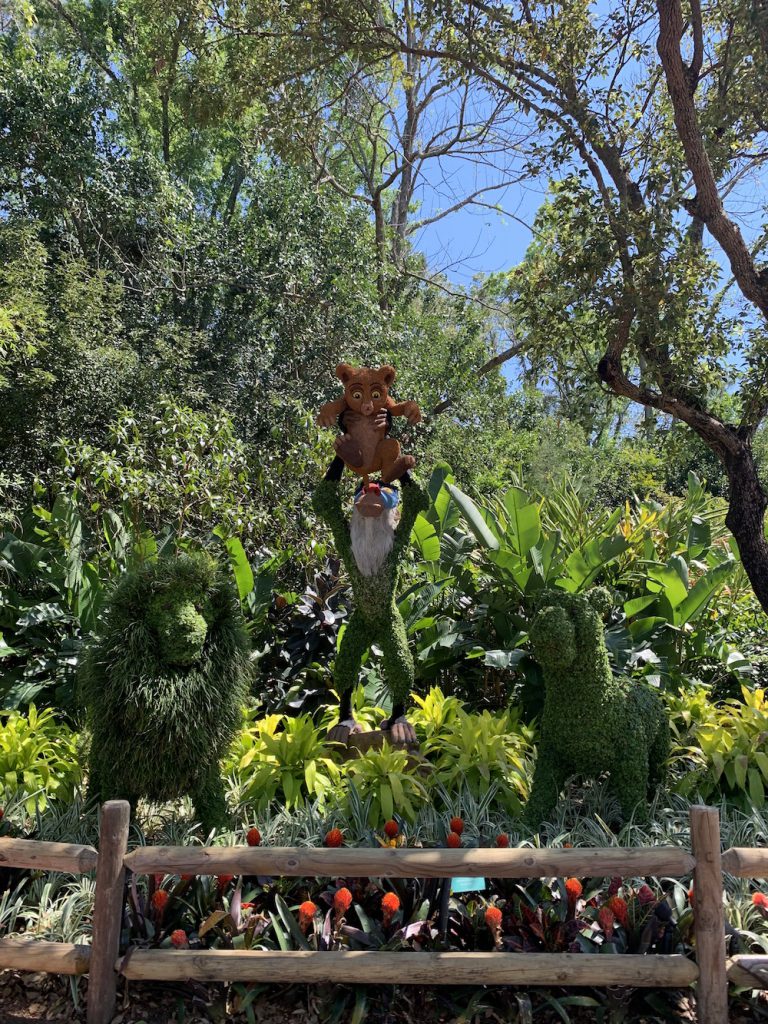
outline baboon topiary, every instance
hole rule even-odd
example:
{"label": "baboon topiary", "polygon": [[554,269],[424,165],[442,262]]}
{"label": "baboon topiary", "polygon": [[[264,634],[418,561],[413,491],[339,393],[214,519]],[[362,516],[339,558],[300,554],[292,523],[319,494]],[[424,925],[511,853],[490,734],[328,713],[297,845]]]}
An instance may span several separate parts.
{"label": "baboon topiary", "polygon": [[126,798],[134,808],[139,797],[163,801],[190,794],[205,830],[226,823],[225,795],[218,764],[238,726],[249,687],[249,643],[240,612],[237,596],[220,567],[203,553],[153,561],[123,577],[109,599],[103,634],[89,649],[80,674],[80,687],[92,734],[89,767],[89,795],[101,799]]}
{"label": "baboon topiary", "polygon": [[531,627],[531,640],[534,653],[543,670],[545,695],[541,737],[531,793],[525,812],[526,822],[537,827],[554,808],[567,777],[578,774],[593,779],[609,771],[609,784],[626,817],[647,818],[647,795],[664,779],[664,768],[669,748],[669,727],[663,703],[647,684],[614,677],[608,660],[602,617],[611,607],[610,595],[604,588],[596,588],[581,596],[558,591],[547,592]]}

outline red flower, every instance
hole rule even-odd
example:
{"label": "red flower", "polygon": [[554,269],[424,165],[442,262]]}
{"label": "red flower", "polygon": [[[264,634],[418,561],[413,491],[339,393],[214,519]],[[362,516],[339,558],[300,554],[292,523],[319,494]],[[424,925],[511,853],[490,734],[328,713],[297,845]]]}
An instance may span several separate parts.
{"label": "red flower", "polygon": [[450,848],[459,848],[462,844],[460,835],[454,831],[450,831],[447,835],[446,840],[446,846]]}
{"label": "red flower", "polygon": [[499,834],[496,838],[495,843],[497,847],[502,848],[508,848],[510,844],[508,834]]}
{"label": "red flower", "polygon": [[227,874],[222,874],[217,876],[217,887],[220,894],[226,888],[233,879],[235,875]]}
{"label": "red flower", "polygon": [[382,898],[381,904],[383,915],[383,923],[385,927],[390,924],[392,919],[400,908],[400,901],[398,896],[393,892],[388,892]]}
{"label": "red flower", "polygon": [[150,902],[152,907],[160,914],[163,912],[169,900],[169,894],[166,890],[158,889],[152,894]]}
{"label": "red flower", "polygon": [[583,886],[576,877],[566,878],[565,887],[568,899],[569,905],[574,905],[583,892]]}
{"label": "red flower", "polygon": [[613,876],[607,892],[608,897],[612,897],[618,895],[619,890],[622,884],[623,880],[621,876]]}
{"label": "red flower", "polygon": [[4,817],[4,809],[2,808],[0,808],[0,819],[1,821]]}
{"label": "red flower", "polygon": [[384,832],[389,839],[395,839],[399,834],[399,827],[396,821],[389,819],[384,826]]}
{"label": "red flower", "polygon": [[178,949],[184,948],[188,947],[188,938],[186,932],[182,929],[176,929],[171,934],[170,939],[173,946]]}
{"label": "red flower", "polygon": [[352,894],[348,888],[342,887],[334,893],[333,904],[334,910],[337,917],[343,916],[349,909],[353,900]]}
{"label": "red flower", "polygon": [[327,847],[339,847],[343,846],[343,835],[340,829],[334,828],[327,832],[324,841],[324,845]]}
{"label": "red flower", "polygon": [[316,905],[312,901],[308,900],[302,903],[298,909],[299,921],[299,925],[303,933],[306,934],[312,924],[318,909]]}
{"label": "red flower", "polygon": [[261,835],[257,827],[251,827],[246,834],[246,839],[248,847],[255,847],[260,845],[261,841]]}
{"label": "red flower", "polygon": [[613,928],[616,920],[613,912],[607,905],[603,905],[598,912],[597,920],[605,935],[606,939],[610,940],[613,935]]}
{"label": "red flower", "polygon": [[637,897],[639,902],[643,907],[656,902],[656,896],[647,884],[643,884],[637,892]]}
{"label": "red flower", "polygon": [[187,882],[193,880],[195,876],[192,874],[181,874],[180,877],[180,881],[185,881]]}
{"label": "red flower", "polygon": [[252,909],[254,905],[253,902],[249,902],[247,901],[241,903],[241,910],[247,910]]}
{"label": "red flower", "polygon": [[459,817],[453,817],[450,821],[450,830],[461,836],[464,830],[464,824],[463,820]]}
{"label": "red flower", "polygon": [[154,878],[155,886],[159,888],[161,886],[165,876],[163,873],[155,873],[153,877]]}
{"label": "red flower", "polygon": [[492,904],[485,909],[485,923],[495,935],[500,930],[503,916],[501,910]]}
{"label": "red flower", "polygon": [[618,895],[613,895],[603,904],[610,909],[621,927],[627,930],[629,922],[628,915],[628,907],[626,901]]}
{"label": "red flower", "polygon": [[752,904],[764,912],[768,912],[768,896],[761,892],[754,892],[752,895]]}

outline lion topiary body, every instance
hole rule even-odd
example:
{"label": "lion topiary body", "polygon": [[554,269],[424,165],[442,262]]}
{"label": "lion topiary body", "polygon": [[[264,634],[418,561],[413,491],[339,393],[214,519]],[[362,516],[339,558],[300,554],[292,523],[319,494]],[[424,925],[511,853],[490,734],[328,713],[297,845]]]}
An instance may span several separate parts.
{"label": "lion topiary body", "polygon": [[122,578],[109,602],[103,635],[90,650],[81,671],[80,685],[92,732],[89,771],[89,792],[100,799],[126,798],[134,805],[140,797],[163,802],[189,793],[206,830],[226,822],[226,806],[219,764],[240,722],[241,710],[249,690],[249,641],[243,625],[236,594],[214,562],[206,555],[184,555],[150,563]]}
{"label": "lion topiary body", "polygon": [[647,798],[652,788],[663,780],[665,763],[669,749],[669,728],[662,700],[645,684],[614,677],[609,664],[600,609],[605,607],[607,592],[597,589],[584,596],[555,592],[548,594],[532,625],[531,634],[533,649],[544,673],[545,695],[541,737],[531,795],[525,813],[527,823],[537,827],[554,808],[567,777],[578,774],[592,779],[609,771],[609,786],[618,799],[624,816],[647,817]]}

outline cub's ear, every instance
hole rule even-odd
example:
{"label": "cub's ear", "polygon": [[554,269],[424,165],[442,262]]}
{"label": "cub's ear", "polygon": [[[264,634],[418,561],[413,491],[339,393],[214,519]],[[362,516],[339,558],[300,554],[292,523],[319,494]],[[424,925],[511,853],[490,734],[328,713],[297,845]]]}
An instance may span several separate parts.
{"label": "cub's ear", "polygon": [[396,377],[396,369],[390,365],[384,365],[378,369],[377,374],[381,376],[387,386],[390,386]]}
{"label": "cub's ear", "polygon": [[346,363],[339,363],[336,368],[336,375],[345,385],[350,380],[354,373],[354,367]]}

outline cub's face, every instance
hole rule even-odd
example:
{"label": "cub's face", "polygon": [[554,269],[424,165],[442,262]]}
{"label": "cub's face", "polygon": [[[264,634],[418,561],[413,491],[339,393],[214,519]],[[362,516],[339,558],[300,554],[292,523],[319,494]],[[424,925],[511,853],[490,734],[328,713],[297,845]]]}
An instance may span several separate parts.
{"label": "cub's face", "polygon": [[395,369],[390,366],[384,366],[378,369],[356,368],[346,364],[340,364],[336,369],[337,377],[344,383],[346,404],[352,410],[366,416],[371,416],[386,408],[389,388],[395,377]]}

